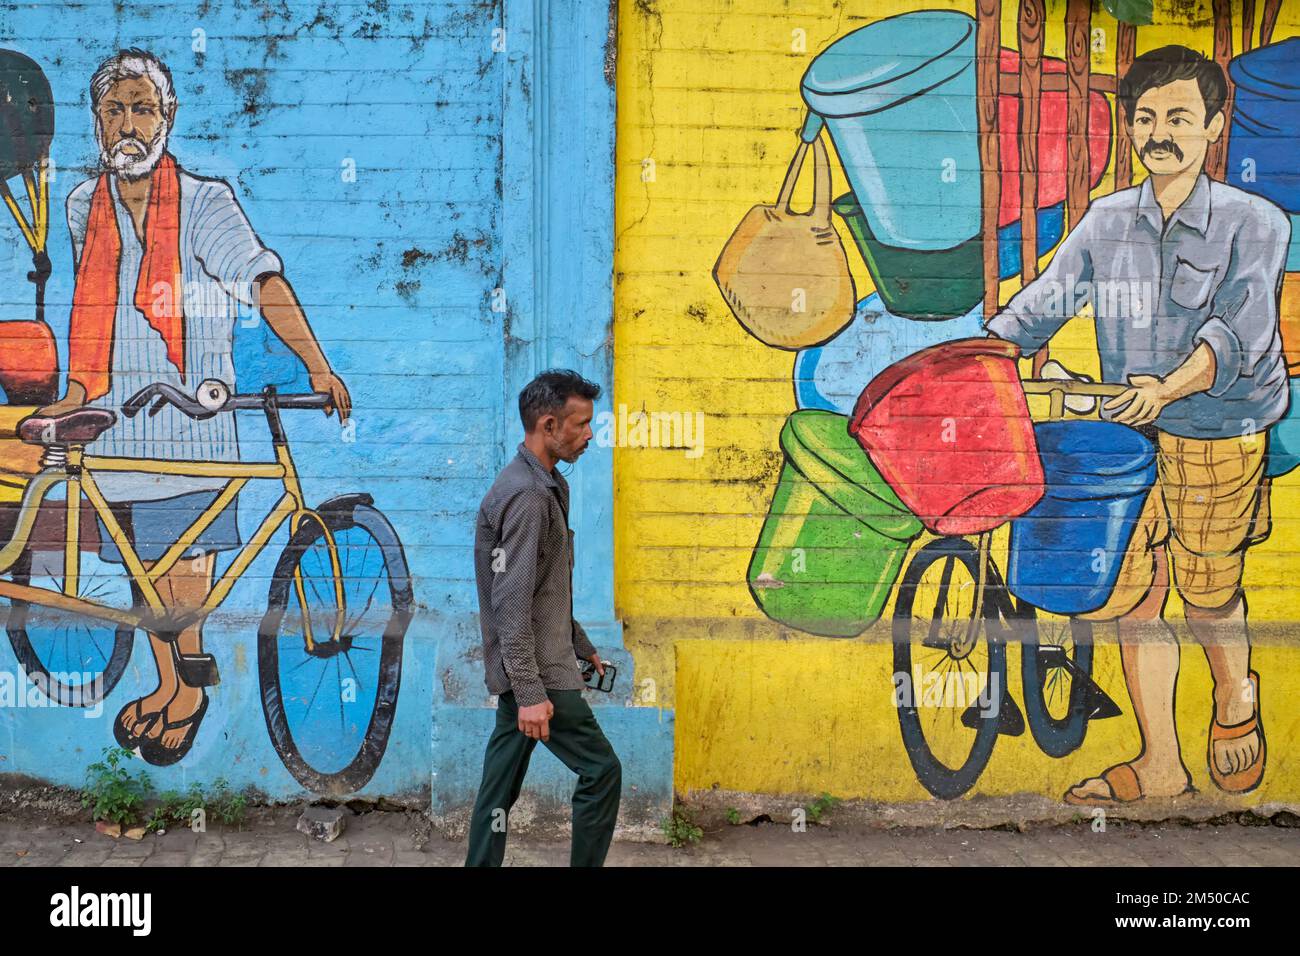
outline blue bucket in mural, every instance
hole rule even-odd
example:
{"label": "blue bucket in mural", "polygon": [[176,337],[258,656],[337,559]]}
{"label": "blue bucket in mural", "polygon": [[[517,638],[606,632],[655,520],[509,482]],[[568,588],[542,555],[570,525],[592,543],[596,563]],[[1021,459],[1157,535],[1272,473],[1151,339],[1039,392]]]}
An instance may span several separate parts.
{"label": "blue bucket in mural", "polygon": [[984,336],[982,304],[959,317],[943,321],[917,322],[897,317],[887,309],[878,293],[873,293],[859,302],[852,322],[834,338],[820,346],[800,350],[795,359],[793,375],[796,404],[799,409],[820,409],[850,416],[864,387],[883,370],[898,361],[924,349],[944,342]]}
{"label": "blue bucket in mural", "polygon": [[1285,267],[1286,272],[1300,272],[1300,214],[1290,214],[1291,236]]}
{"label": "blue bucket in mural", "polygon": [[1103,607],[1115,586],[1125,552],[1157,472],[1154,445],[1136,430],[1113,422],[1076,420],[1039,423],[1034,427],[1045,476],[1046,493],[1034,508],[1011,523],[1007,586],[1016,597],[1043,610],[1059,614],[1079,614]]}
{"label": "blue bucket in mural", "polygon": [[950,249],[978,235],[981,220],[980,167],[976,132],[975,19],[956,11],[919,11],[877,21],[837,40],[814,59],[802,79],[801,92],[810,112],[801,135],[810,143],[825,125],[829,132],[852,190],[861,203],[873,236],[882,244],[899,249],[929,251]]}
{"label": "blue bucket in mural", "polygon": [[1289,380],[1290,402],[1287,412],[1269,431],[1266,475],[1271,478],[1279,477],[1295,469],[1300,463],[1300,378],[1293,377]]}
{"label": "blue bucket in mural", "polygon": [[1265,197],[1290,213],[1300,213],[1300,173],[1295,160],[1300,153],[1300,77],[1297,66],[1300,61],[1300,37],[1293,37],[1240,55],[1231,61],[1229,70],[1235,89],[1226,178],[1228,182]]}

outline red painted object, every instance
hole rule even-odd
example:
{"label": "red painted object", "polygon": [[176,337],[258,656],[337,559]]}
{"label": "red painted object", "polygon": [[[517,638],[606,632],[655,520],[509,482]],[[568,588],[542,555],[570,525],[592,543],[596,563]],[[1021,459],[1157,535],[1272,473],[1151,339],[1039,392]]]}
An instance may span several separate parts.
{"label": "red painted object", "polygon": [[1044,477],[1028,406],[1017,370],[1018,346],[996,339],[964,339],[924,349],[888,367],[867,385],[856,404],[849,429],[885,480],[931,532],[944,535],[967,535],[988,531],[1030,510],[1044,494]]}
{"label": "red painted object", "polygon": [[[1067,164],[1067,93],[1062,90],[1041,93],[1039,108],[1037,205],[1040,210],[1064,202],[1066,194]],[[999,98],[999,142],[1002,176],[999,216],[999,228],[1020,220],[1020,158],[1019,125],[1020,96],[1002,94]],[[1089,188],[1095,188],[1099,184],[1109,163],[1111,148],[1111,110],[1105,95],[1091,90],[1089,97],[1087,144],[1089,159]],[[1003,75],[1019,76],[1020,56],[1015,50],[1001,49],[1000,68]],[[1041,61],[1044,74],[1064,74],[1067,66],[1063,60],[1043,57]]]}
{"label": "red painted object", "polygon": [[0,384],[11,405],[43,405],[54,401],[58,396],[59,375],[57,349],[54,337],[49,327],[43,322],[27,320],[0,321]]}

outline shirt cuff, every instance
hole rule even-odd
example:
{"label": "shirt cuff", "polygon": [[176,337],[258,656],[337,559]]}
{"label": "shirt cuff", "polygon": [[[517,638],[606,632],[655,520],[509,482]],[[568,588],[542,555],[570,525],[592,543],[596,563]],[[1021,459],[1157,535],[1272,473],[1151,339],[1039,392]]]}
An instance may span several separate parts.
{"label": "shirt cuff", "polygon": [[1228,324],[1218,317],[1212,317],[1203,324],[1194,336],[1195,343],[1207,343],[1214,354],[1216,365],[1214,381],[1206,393],[1212,397],[1221,397],[1240,378],[1243,367],[1243,352],[1240,340]]}
{"label": "shirt cuff", "polygon": [[549,699],[543,684],[539,682],[531,682],[523,684],[517,684],[512,681],[511,686],[518,706],[532,706],[543,703]]}
{"label": "shirt cuff", "polygon": [[986,321],[984,327],[987,331],[1018,346],[1025,355],[1035,353],[1043,344],[1026,335],[1022,325],[1014,312],[1005,310]]}
{"label": "shirt cuff", "polygon": [[597,650],[590,641],[585,632],[575,620],[573,626],[573,644],[575,651],[579,657],[588,660],[597,653]]}

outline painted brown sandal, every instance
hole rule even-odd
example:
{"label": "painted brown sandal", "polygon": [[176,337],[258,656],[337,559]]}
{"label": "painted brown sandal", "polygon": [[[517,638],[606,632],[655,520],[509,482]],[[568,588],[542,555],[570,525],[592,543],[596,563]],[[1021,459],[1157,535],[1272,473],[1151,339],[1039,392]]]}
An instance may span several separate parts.
{"label": "painted brown sandal", "polygon": [[[1249,677],[1254,687],[1254,714],[1244,722],[1231,725],[1222,725],[1212,716],[1207,748],[1207,757],[1211,779],[1223,791],[1242,795],[1253,790],[1261,783],[1265,764],[1266,746],[1261,716],[1260,681],[1258,672],[1250,671]],[[1252,733],[1257,733],[1259,741],[1258,751],[1254,760],[1250,765],[1240,770],[1224,773],[1219,770],[1214,757],[1214,744],[1218,741],[1238,740]]]}

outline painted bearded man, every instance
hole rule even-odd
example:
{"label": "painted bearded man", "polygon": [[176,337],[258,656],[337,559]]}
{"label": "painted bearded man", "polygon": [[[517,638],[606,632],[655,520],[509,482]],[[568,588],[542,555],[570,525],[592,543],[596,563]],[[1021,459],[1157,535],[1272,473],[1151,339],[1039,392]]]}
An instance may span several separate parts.
{"label": "painted bearded man", "polygon": [[[306,365],[313,390],[328,394],[342,421],[350,415],[350,395],[323,355],[275,253],[263,246],[227,183],[183,171],[166,148],[178,108],[170,72],[157,56],[132,48],[105,59],[91,79],[90,96],[103,172],[73,189],[66,206],[77,271],[69,334],[67,395],[39,413],[54,416],[87,404],[118,410],[131,395],[157,381],[192,395],[203,380],[217,379],[234,386],[233,331],[239,303],[257,307],[272,329]],[[227,479],[125,472],[100,475],[96,480],[146,567],[151,567],[214,500]],[[160,679],[157,690],[127,704],[114,720],[114,735],[120,743],[158,766],[175,763],[189,751],[209,703],[203,689],[181,680],[170,644],[151,633],[150,642]],[[155,415],[122,416],[88,448],[95,455],[233,462],[239,458],[235,417],[229,413],[195,421],[169,404]],[[155,584],[164,603],[173,608],[199,608],[212,586],[215,553],[241,545],[233,502]],[[202,655],[201,624],[194,624],[176,637],[179,655]],[[123,564],[122,555],[101,524],[101,559]],[[186,287],[202,289],[203,295],[186,295]]]}

